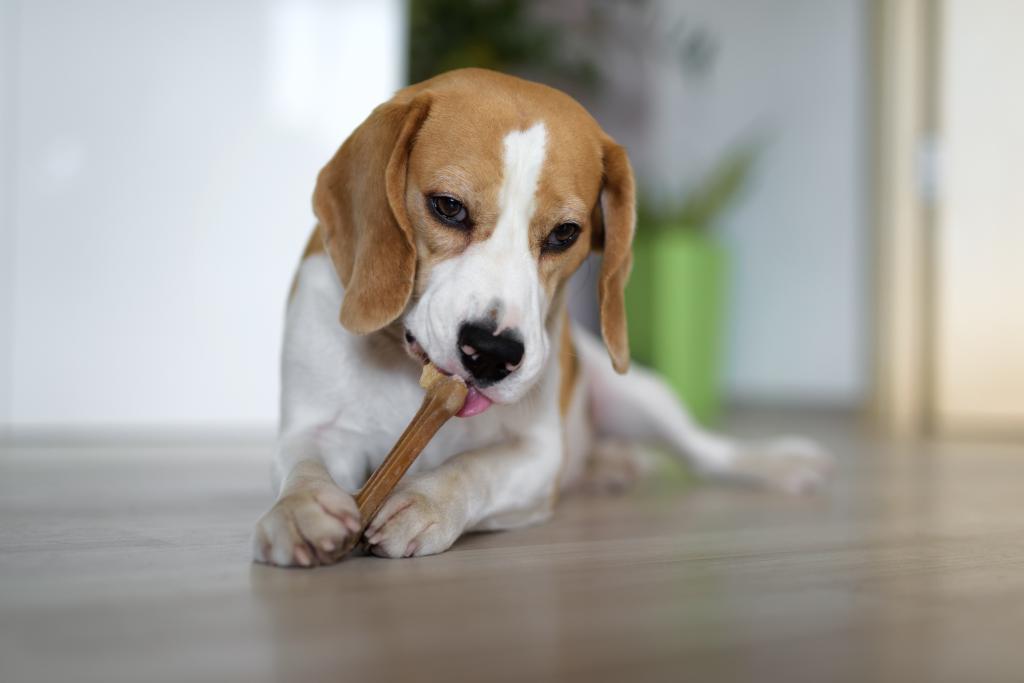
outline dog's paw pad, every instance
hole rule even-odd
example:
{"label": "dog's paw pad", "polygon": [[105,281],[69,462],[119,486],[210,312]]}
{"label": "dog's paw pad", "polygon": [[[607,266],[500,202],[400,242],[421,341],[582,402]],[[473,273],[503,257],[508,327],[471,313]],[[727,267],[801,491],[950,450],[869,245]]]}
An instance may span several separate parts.
{"label": "dog's paw pad", "polygon": [[446,508],[423,494],[409,490],[400,490],[392,494],[375,517],[365,533],[365,537],[372,553],[381,557],[396,558],[427,555],[443,552],[458,538],[461,528]]}
{"label": "dog's paw pad", "polygon": [[348,538],[360,529],[358,509],[352,497],[332,485],[312,490],[300,491],[284,496],[257,523],[253,538],[253,556],[256,561],[281,566],[308,567],[335,563],[340,559]]}

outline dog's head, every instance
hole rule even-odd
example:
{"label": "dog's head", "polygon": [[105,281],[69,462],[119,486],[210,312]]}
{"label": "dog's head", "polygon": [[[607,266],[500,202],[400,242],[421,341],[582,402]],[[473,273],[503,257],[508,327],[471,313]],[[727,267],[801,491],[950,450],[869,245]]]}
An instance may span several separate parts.
{"label": "dog's head", "polygon": [[487,71],[472,69],[453,72],[400,91],[392,100],[378,107],[344,144],[320,174],[313,200],[328,251],[346,291],[339,319],[348,330],[362,334],[377,331],[401,319],[409,352],[465,379],[475,388],[476,407],[518,401],[535,382],[548,361],[553,316],[563,302],[566,282],[593,249],[604,251],[598,286],[602,333],[615,369],[624,373],[629,362],[623,294],[631,263],[630,247],[635,225],[634,182],[627,155],[573,99],[555,89]]}

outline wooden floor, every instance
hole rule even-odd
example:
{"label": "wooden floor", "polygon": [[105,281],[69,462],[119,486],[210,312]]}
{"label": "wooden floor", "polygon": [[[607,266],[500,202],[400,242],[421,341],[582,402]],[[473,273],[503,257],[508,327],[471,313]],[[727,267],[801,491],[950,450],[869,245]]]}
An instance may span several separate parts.
{"label": "wooden floor", "polygon": [[1024,444],[936,444],[914,447],[876,441],[858,432],[855,421],[837,415],[748,415],[735,425],[740,434],[800,430],[825,440],[841,458],[837,479],[824,495],[804,499],[690,483],[670,471],[619,497],[574,497],[563,502],[554,521],[528,530],[467,537],[442,556],[409,560],[353,558],[334,568],[283,571],[248,563],[250,525],[269,503],[268,446],[102,445],[7,447],[0,458],[0,681],[289,681],[312,680],[858,681],[1024,681]]}

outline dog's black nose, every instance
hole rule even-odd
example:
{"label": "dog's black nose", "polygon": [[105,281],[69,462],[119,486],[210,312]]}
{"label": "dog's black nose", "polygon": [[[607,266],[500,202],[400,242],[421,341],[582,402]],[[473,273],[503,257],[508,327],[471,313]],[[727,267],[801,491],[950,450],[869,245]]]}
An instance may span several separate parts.
{"label": "dog's black nose", "polygon": [[458,342],[461,361],[465,367],[480,384],[485,386],[502,380],[518,367],[524,354],[524,346],[515,332],[505,331],[495,335],[496,325],[491,321],[484,321],[480,323],[466,323],[461,326],[458,337]]}

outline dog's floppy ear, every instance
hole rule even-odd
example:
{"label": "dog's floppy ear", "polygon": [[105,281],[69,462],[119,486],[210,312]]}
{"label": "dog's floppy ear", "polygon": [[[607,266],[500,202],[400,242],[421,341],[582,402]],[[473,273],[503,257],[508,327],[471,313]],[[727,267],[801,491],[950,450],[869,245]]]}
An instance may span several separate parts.
{"label": "dog's floppy ear", "polygon": [[603,142],[603,181],[599,204],[602,225],[595,241],[595,248],[604,250],[598,285],[599,304],[602,335],[614,368],[619,374],[628,371],[630,359],[624,292],[632,264],[632,242],[635,230],[636,216],[634,175],[625,150],[609,138]]}
{"label": "dog's floppy ear", "polygon": [[349,331],[359,334],[374,332],[391,323],[404,311],[413,290],[416,266],[415,238],[405,204],[407,164],[412,141],[429,111],[430,102],[425,94],[406,101],[393,100],[377,107],[346,141],[319,174],[313,198],[314,211],[320,224],[326,249],[345,288],[345,294],[340,313],[340,322]]}

